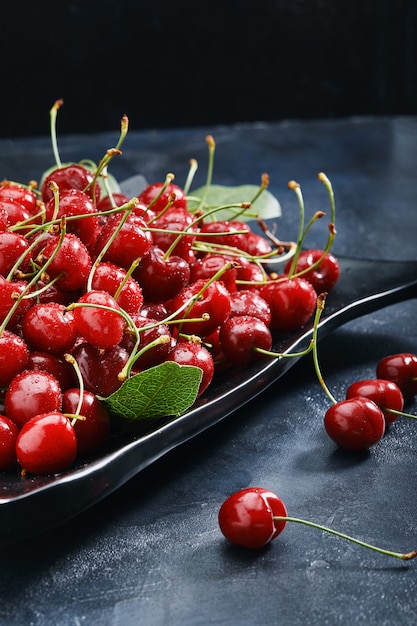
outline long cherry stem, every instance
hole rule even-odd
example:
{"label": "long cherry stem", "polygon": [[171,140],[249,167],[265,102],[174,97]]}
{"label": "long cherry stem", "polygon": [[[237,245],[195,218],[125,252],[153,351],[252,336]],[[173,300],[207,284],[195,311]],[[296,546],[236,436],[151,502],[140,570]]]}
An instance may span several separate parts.
{"label": "long cherry stem", "polygon": [[417,555],[417,551],[413,551],[406,553],[400,553],[384,549],[358,539],[325,526],[306,520],[300,518],[284,516],[274,516],[273,519],[277,522],[293,522],[305,525],[334,535],[340,538],[347,540],[363,547],[385,555],[397,558],[403,560],[409,560],[414,559]]}

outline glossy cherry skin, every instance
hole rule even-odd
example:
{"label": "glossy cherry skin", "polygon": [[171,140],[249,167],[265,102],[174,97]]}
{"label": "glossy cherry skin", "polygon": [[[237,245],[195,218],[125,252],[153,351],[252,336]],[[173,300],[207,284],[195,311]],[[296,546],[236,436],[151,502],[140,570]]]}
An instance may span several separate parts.
{"label": "glossy cherry skin", "polygon": [[377,365],[376,372],[378,378],[390,380],[396,384],[401,390],[405,398],[410,398],[417,395],[417,355],[405,352],[387,356],[380,360]]}
{"label": "glossy cherry skin", "polygon": [[230,316],[239,315],[248,315],[259,318],[265,325],[269,327],[271,320],[271,311],[268,304],[259,294],[256,290],[251,289],[243,290],[243,289],[230,295],[231,307]]}
{"label": "glossy cherry skin", "polygon": [[[69,219],[66,223],[67,232],[72,232],[78,236],[87,248],[92,247],[98,234],[99,224],[99,220],[96,207],[88,194],[78,189],[69,189],[59,194],[59,207],[54,219],[62,218],[62,216],[73,217],[84,216],[79,219]],[[52,220],[55,212],[55,201],[53,197],[45,206],[46,217],[46,221]]]}
{"label": "glossy cherry skin", "polygon": [[287,517],[287,510],[281,499],[275,494],[267,489],[251,487],[239,491],[231,495],[222,505],[218,514],[219,527],[224,536],[232,543],[246,548],[255,549],[262,548],[275,539],[284,529],[286,524],[286,520],[275,520],[274,517]]}
{"label": "glossy cherry skin", "polygon": [[76,360],[84,382],[85,389],[100,396],[106,397],[118,389],[123,382],[119,380],[118,376],[129,358],[129,354],[123,347],[118,345],[104,350],[88,343],[81,343],[73,350],[72,355]]}
{"label": "glossy cherry skin", "polygon": [[8,470],[15,466],[17,462],[16,449],[16,443],[19,431],[18,426],[10,419],[3,415],[0,415],[0,471]]}
{"label": "glossy cherry skin", "polygon": [[146,302],[155,303],[160,303],[171,299],[175,296],[188,284],[190,277],[190,266],[186,260],[176,255],[170,255],[166,257],[164,251],[160,248],[156,246],[152,246],[148,252],[141,260],[133,275],[140,285]]}
{"label": "glossy cherry skin", "polygon": [[91,259],[89,251],[80,239],[74,233],[67,233],[64,237],[61,243],[58,234],[48,240],[42,252],[42,258],[44,262],[53,257],[46,270],[47,274],[52,278],[58,278],[56,284],[62,291],[74,291],[84,287],[91,268]]}
{"label": "glossy cherry skin", "polygon": [[[196,321],[184,322],[181,329],[188,334],[193,334],[204,337],[210,334],[228,318],[231,309],[230,300],[230,295],[224,285],[219,281],[214,281],[205,288],[206,282],[203,278],[184,287],[172,300],[170,304],[172,311],[178,310],[199,293],[202,291],[201,297],[193,302],[189,311],[186,305],[185,310],[178,316],[185,319],[196,318]],[[209,314],[209,319],[200,321],[198,320],[205,314]]]}
{"label": "glossy cherry skin", "polygon": [[9,331],[5,330],[0,336],[0,387],[4,388],[8,386],[13,378],[25,369],[29,355],[29,350],[25,341],[17,335]]}
{"label": "glossy cherry skin", "polygon": [[100,187],[98,183],[92,186],[93,174],[83,166],[78,164],[70,164],[55,169],[46,176],[41,185],[41,195],[42,199],[45,203],[53,197],[53,193],[49,186],[49,182],[53,181],[58,185],[60,193],[73,189],[84,191],[97,203],[100,198]]}
{"label": "glossy cherry skin", "polygon": [[142,257],[148,252],[153,242],[152,235],[146,228],[146,222],[140,217],[136,217],[132,212],[120,228],[120,224],[122,218],[122,214],[116,214],[107,220],[100,230],[95,243],[95,254],[99,255],[110,240],[111,242],[102,259],[111,262],[127,270],[129,269],[133,262]]}
{"label": "glossy cherry skin", "polygon": [[219,333],[220,344],[224,355],[229,362],[237,366],[242,367],[253,361],[265,357],[255,350],[260,347],[265,350],[270,351],[272,347],[272,336],[270,331],[263,321],[256,317],[248,315],[235,315],[230,317],[221,325]]}
{"label": "glossy cherry skin", "polygon": [[16,449],[17,459],[24,472],[36,475],[43,475],[61,472],[71,466],[76,459],[77,451],[77,441],[75,432],[70,420],[59,411],[53,411],[35,416],[24,425],[20,431],[16,443]]}
{"label": "glossy cherry skin", "polygon": [[353,398],[360,396],[370,399],[381,409],[384,415],[386,424],[390,424],[398,418],[398,415],[389,411],[390,408],[396,411],[402,411],[404,406],[404,397],[399,387],[391,381],[380,379],[371,379],[367,380],[363,380],[352,383],[348,388],[346,392],[346,399]]}
{"label": "glossy cherry skin", "polygon": [[[102,402],[98,399],[96,395],[88,391],[83,392],[81,407],[79,414],[85,418],[76,420],[73,426],[77,439],[77,455],[89,453],[97,450],[105,444],[109,437],[111,429],[110,417]],[[62,412],[66,414],[73,414],[77,410],[80,396],[80,388],[72,388],[67,390],[63,393]]]}
{"label": "glossy cherry skin", "polygon": [[120,307],[111,295],[103,291],[91,290],[78,299],[76,308],[74,308],[74,322],[79,333],[88,342],[96,347],[104,349],[113,347],[120,343],[123,335],[123,330],[126,323],[122,316],[119,313]]}
{"label": "glossy cherry skin", "polygon": [[0,203],[5,200],[10,200],[19,202],[32,215],[36,213],[38,209],[38,202],[37,197],[33,190],[27,187],[9,181],[0,182]]}
{"label": "glossy cherry skin", "polygon": [[[191,266],[190,279],[191,282],[201,279],[209,280],[231,260],[219,254],[212,254],[210,253],[201,258],[197,259],[195,263]],[[230,293],[236,292],[237,288],[236,284],[237,272],[237,268],[232,268],[225,271],[221,276],[220,280]]]}
{"label": "glossy cherry skin", "polygon": [[62,392],[58,381],[50,374],[43,371],[25,370],[13,378],[6,392],[4,403],[4,408],[6,415],[21,427],[30,419],[36,415],[47,412],[61,409],[62,401]]}
{"label": "glossy cherry skin", "polygon": [[152,205],[152,209],[155,214],[158,214],[166,208],[170,201],[171,195],[175,193],[175,200],[172,206],[179,207],[187,210],[187,200],[183,189],[174,183],[169,183],[163,192],[164,183],[158,182],[159,183],[154,183],[146,187],[140,194],[138,198],[140,202],[142,202],[147,206]]}
{"label": "glossy cherry skin", "polygon": [[29,246],[27,239],[22,235],[16,232],[6,231],[0,233],[0,274],[6,277],[21,256],[25,255],[18,267],[23,272],[28,271],[30,266],[31,254],[28,250]]}
{"label": "glossy cherry skin", "polygon": [[50,374],[57,380],[62,391],[74,386],[77,381],[75,371],[73,366],[61,356],[40,351],[30,351],[28,359],[25,369],[46,372]]}
{"label": "glossy cherry skin", "polygon": [[127,272],[122,268],[112,263],[106,262],[101,262],[96,268],[93,276],[92,287],[95,290],[108,292],[111,296],[115,297],[117,291],[119,291],[116,301],[121,308],[131,315],[137,314],[140,310],[143,304],[143,296],[142,289],[136,280],[131,276],[126,278]]}
{"label": "glossy cherry skin", "polygon": [[214,361],[212,356],[205,346],[198,342],[190,341],[182,341],[177,343],[168,355],[167,360],[175,362],[180,365],[188,365],[198,367],[203,371],[198,393],[199,396],[205,391],[213,379],[214,373]]}
{"label": "glossy cherry skin", "polygon": [[[308,270],[312,265],[322,257],[324,251],[320,249],[303,250],[298,257],[295,273],[309,270],[301,276],[312,284],[318,294],[331,291],[338,281],[340,274],[340,267],[337,259],[332,253],[327,253],[318,266],[313,269]],[[291,266],[291,259],[285,266],[285,273],[288,273]]]}
{"label": "glossy cherry skin", "polygon": [[260,288],[259,292],[261,296],[269,305],[271,312],[271,321],[270,328],[275,331],[284,333],[296,331],[305,325],[311,318],[315,310],[317,303],[317,295],[312,285],[304,279],[300,278],[289,279],[270,281]]}
{"label": "glossy cherry skin", "polygon": [[326,431],[330,438],[342,448],[354,451],[366,450],[380,441],[385,433],[385,420],[383,412],[372,400],[362,397],[355,397],[335,403],[326,412],[324,420],[324,424]]}
{"label": "glossy cherry skin", "polygon": [[30,350],[36,350],[61,355],[72,348],[78,336],[78,332],[74,320],[73,312],[65,310],[65,306],[58,303],[53,302],[49,303],[41,303],[33,305],[27,312],[22,321],[22,330],[23,336]]}

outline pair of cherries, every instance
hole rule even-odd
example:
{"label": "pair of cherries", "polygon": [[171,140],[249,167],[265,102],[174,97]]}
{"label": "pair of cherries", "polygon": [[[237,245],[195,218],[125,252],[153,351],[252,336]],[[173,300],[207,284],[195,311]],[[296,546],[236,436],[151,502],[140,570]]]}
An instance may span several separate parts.
{"label": "pair of cherries", "polygon": [[358,381],[351,384],[346,391],[346,399],[339,402],[335,401],[327,411],[324,418],[324,426],[330,438],[343,448],[354,451],[365,450],[378,443],[384,435],[388,426],[394,422],[399,416],[416,417],[403,411],[405,400],[417,395],[417,356],[411,353],[401,353],[387,356],[379,361],[376,368],[376,378]]}

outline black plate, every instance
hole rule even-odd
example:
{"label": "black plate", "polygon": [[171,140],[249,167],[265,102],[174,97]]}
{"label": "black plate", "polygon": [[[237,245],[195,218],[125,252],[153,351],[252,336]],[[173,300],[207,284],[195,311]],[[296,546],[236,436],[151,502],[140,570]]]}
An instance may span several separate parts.
{"label": "black plate", "polygon": [[[151,432],[138,434],[128,440],[112,441],[110,447],[98,456],[90,459],[59,475],[22,478],[17,472],[0,474],[0,506],[1,542],[9,543],[58,525],[85,510],[114,491],[143,469],[174,448],[199,434],[224,418],[261,392],[284,374],[295,362],[297,358],[263,359],[244,370],[234,372],[215,380],[205,394],[192,409],[182,416],[165,423],[158,423]],[[341,276],[335,290],[327,297],[326,306],[320,322],[319,339],[348,321],[393,303],[417,296],[417,262],[402,262],[340,258]],[[312,325],[294,334],[274,338],[274,349],[279,352],[298,352],[307,346],[311,337]]]}

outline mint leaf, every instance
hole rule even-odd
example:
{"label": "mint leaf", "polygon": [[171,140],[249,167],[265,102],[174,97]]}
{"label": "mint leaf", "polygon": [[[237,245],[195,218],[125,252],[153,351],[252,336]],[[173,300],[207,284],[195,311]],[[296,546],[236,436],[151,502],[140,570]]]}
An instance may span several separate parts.
{"label": "mint leaf", "polygon": [[113,415],[132,421],[169,416],[177,416],[183,413],[195,403],[202,376],[202,369],[193,366],[179,365],[174,362],[168,361],[143,371],[127,379],[117,391],[105,398],[101,398],[109,412]]}
{"label": "mint leaf", "polygon": [[[199,200],[204,198],[205,204],[211,207],[223,205],[236,204],[240,204],[244,202],[251,202],[258,192],[260,188],[255,185],[248,184],[237,186],[210,185],[207,196],[205,196],[206,190],[206,186],[201,187],[190,192],[189,206],[191,210],[196,209],[199,205]],[[257,199],[246,216],[245,213],[239,214],[238,219],[242,221],[249,221],[254,219],[254,212],[262,219],[275,218],[281,216],[281,208],[279,202],[272,193],[265,189]],[[215,213],[216,220],[233,219],[236,214],[235,210],[227,209],[222,209]]]}

